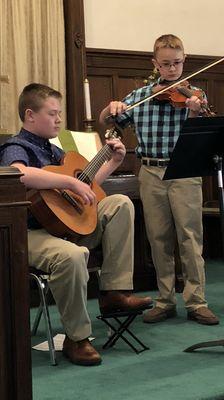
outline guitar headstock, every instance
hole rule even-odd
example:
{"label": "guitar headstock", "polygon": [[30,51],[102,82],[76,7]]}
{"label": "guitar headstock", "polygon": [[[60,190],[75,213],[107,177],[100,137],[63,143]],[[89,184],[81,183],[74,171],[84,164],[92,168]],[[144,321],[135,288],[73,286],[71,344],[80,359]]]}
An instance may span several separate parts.
{"label": "guitar headstock", "polygon": [[105,137],[107,139],[114,139],[116,138],[121,139],[121,133],[119,129],[117,127],[113,126],[112,128],[106,130]]}

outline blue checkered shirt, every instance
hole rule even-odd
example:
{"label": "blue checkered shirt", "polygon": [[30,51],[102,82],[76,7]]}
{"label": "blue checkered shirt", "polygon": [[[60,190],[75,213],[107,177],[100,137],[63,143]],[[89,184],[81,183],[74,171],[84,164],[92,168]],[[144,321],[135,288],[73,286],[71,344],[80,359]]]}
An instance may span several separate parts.
{"label": "blue checkered shirt", "polygon": [[20,162],[27,166],[41,168],[46,165],[60,165],[63,157],[64,153],[61,149],[56,146],[52,144],[46,139],[38,136],[22,128],[20,132],[16,135],[11,138],[4,144],[0,146],[0,166],[8,166],[16,162]]}
{"label": "blue checkered shirt", "polygon": [[[64,153],[61,149],[56,146],[52,144],[46,139],[29,132],[22,128],[20,132],[16,135],[11,138],[4,144],[0,148],[0,166],[7,166],[13,163],[18,162],[22,163],[27,166],[41,168],[46,165],[60,165]],[[41,226],[31,213],[29,210],[28,215],[28,228],[32,229],[41,228]]]}
{"label": "blue checkered shirt", "polygon": [[[129,111],[126,112],[116,117],[116,122],[123,128],[133,124],[138,141],[138,145],[136,149],[137,157],[169,158],[178,139],[184,121],[188,116],[189,110],[186,108],[180,108],[174,107],[167,101],[159,101],[153,98],[151,101],[147,101]],[[129,105],[131,105],[151,95],[154,84],[150,84],[134,91],[125,97],[122,101]]]}

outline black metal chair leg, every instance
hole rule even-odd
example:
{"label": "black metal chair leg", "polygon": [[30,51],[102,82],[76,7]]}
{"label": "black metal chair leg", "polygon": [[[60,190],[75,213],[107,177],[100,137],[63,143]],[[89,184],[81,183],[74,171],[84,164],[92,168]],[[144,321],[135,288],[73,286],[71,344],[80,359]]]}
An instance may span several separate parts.
{"label": "black metal chair leg", "polygon": [[38,288],[40,299],[40,304],[33,326],[31,333],[34,335],[36,334],[40,321],[42,315],[42,313],[44,318],[47,337],[47,340],[49,348],[50,359],[51,363],[53,366],[57,365],[56,354],[53,338],[52,328],[50,318],[47,302],[46,304],[46,296],[48,291],[48,287],[44,281],[44,280],[39,277],[33,273],[30,273],[32,279],[36,281]]}

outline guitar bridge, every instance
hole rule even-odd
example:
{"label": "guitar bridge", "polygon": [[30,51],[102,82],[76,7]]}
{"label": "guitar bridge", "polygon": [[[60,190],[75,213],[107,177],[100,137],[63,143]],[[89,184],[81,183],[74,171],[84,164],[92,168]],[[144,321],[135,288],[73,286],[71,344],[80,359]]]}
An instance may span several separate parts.
{"label": "guitar bridge", "polygon": [[61,194],[63,198],[71,204],[80,215],[83,213],[83,209],[80,206],[77,200],[71,196],[64,190],[65,191],[60,191]]}

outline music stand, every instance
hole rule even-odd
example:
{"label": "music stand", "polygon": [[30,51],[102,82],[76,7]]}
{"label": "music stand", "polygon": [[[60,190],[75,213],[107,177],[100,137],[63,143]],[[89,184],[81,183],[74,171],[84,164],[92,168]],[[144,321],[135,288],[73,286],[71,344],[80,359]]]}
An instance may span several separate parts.
{"label": "music stand", "polygon": [[[211,176],[216,175],[218,179],[219,202],[222,238],[222,248],[224,252],[224,197],[222,171],[222,161],[224,153],[224,117],[215,117],[213,118],[190,118],[185,121],[182,130],[172,154],[168,165],[164,175],[164,180],[202,176]],[[184,352],[191,352],[199,348],[205,347],[224,346],[224,339],[214,341],[198,343],[185,349]]]}

